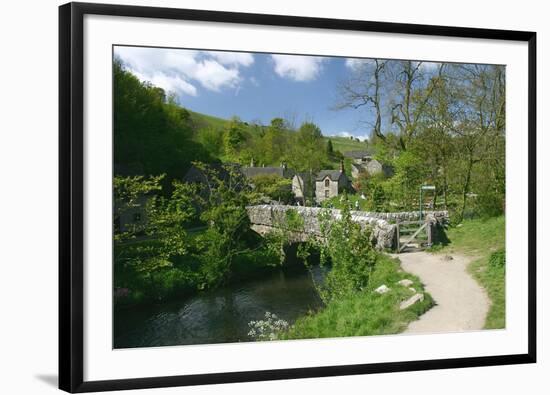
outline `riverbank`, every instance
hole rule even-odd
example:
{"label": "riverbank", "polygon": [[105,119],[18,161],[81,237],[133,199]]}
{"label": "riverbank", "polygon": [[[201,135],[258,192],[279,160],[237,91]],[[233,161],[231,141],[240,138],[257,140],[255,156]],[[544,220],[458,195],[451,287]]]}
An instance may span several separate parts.
{"label": "riverbank", "polygon": [[505,328],[505,275],[506,271],[505,264],[505,216],[500,216],[487,219],[466,220],[458,226],[450,228],[447,232],[449,242],[443,245],[439,245],[432,248],[432,252],[443,255],[451,255],[455,253],[463,254],[473,259],[467,270],[487,292],[491,303],[484,325],[484,329],[500,329]]}
{"label": "riverbank", "polygon": [[[136,270],[132,266],[122,265],[115,265],[115,277],[114,308],[118,310],[173,302],[194,296],[206,291],[212,291],[207,287],[203,286],[205,276],[200,261],[195,255],[174,257],[171,265],[149,273],[144,273]],[[278,271],[280,267],[280,263],[277,257],[264,248],[243,252],[234,262],[223,286],[232,286],[248,281],[259,279]],[[133,244],[146,249],[155,240],[141,240]],[[122,255],[127,245],[117,247],[115,253]]]}
{"label": "riverbank", "polygon": [[[298,319],[286,334],[282,334],[281,339],[297,339],[382,335],[400,333],[407,327],[408,323],[415,320],[433,306],[433,298],[425,291],[419,278],[402,270],[399,261],[386,255],[380,255],[367,288],[346,298],[336,300],[328,304],[325,308],[318,312]],[[405,309],[400,309],[400,304],[416,293],[423,293],[424,298]],[[374,291],[383,284],[390,290],[382,294]],[[411,280],[410,284],[406,286],[397,283],[406,279]]]}

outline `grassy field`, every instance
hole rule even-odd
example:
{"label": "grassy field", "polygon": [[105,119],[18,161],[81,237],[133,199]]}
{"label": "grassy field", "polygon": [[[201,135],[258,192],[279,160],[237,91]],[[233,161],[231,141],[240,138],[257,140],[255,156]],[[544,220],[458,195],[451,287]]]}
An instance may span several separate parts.
{"label": "grassy field", "polygon": [[[406,278],[413,281],[411,287],[421,292],[423,288],[418,278],[401,270],[398,261],[387,256],[381,255],[374,271],[367,289],[344,299],[331,302],[322,310],[297,320],[291,329],[284,337],[288,339],[320,338],[394,334],[403,331],[409,322],[415,320],[433,305],[433,301],[430,295],[426,293],[423,301],[403,310],[399,310],[399,304],[413,295],[413,291],[396,283],[400,280]],[[390,288],[390,291],[384,294],[379,294],[373,291],[383,284]]]}
{"label": "grassy field", "polygon": [[361,142],[353,140],[348,137],[324,136],[325,141],[331,140],[335,151],[339,151],[343,153],[347,151],[360,150],[364,150],[367,148],[367,144],[365,142]]}
{"label": "grassy field", "polygon": [[486,290],[492,302],[485,324],[486,329],[505,328],[505,260],[504,256],[505,246],[505,218],[501,216],[484,220],[480,219],[464,221],[461,226],[450,228],[447,232],[450,243],[445,246],[433,248],[435,251],[446,253],[463,253],[477,258],[470,265],[468,269],[470,273]]}
{"label": "grassy field", "polygon": [[200,128],[205,127],[214,127],[222,130],[227,121],[227,120],[213,116],[205,114],[194,112],[189,110],[191,117],[192,121]]}

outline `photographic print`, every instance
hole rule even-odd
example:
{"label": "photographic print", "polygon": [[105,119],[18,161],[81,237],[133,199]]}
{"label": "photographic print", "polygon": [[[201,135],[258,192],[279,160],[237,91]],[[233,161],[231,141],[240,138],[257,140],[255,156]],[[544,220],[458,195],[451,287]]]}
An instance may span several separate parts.
{"label": "photographic print", "polygon": [[450,63],[431,60],[340,57],[113,45],[113,347],[126,348],[384,335],[463,332],[506,328],[505,271],[505,228],[506,66],[497,64]]}

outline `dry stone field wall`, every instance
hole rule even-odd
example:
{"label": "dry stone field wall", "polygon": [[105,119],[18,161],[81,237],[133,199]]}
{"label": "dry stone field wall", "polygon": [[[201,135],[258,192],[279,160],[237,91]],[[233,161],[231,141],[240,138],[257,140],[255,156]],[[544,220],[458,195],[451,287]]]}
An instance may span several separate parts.
{"label": "dry stone field wall", "polygon": [[[251,222],[252,229],[262,235],[267,233],[280,226],[285,221],[287,210],[294,210],[302,217],[304,224],[303,232],[295,234],[295,241],[303,241],[312,236],[316,237],[321,236],[319,214],[327,211],[327,209],[312,207],[277,205],[259,205],[247,207],[248,214]],[[373,235],[373,245],[378,249],[382,250],[395,248],[396,244],[396,227],[395,222],[400,221],[411,221],[419,219],[419,212],[386,213],[351,211],[353,221],[358,223],[364,228],[368,226],[372,229]],[[433,222],[440,224],[444,223],[448,217],[447,211],[425,212],[426,218]],[[330,209],[328,211],[333,218],[337,219],[341,218],[341,212],[337,209]]]}

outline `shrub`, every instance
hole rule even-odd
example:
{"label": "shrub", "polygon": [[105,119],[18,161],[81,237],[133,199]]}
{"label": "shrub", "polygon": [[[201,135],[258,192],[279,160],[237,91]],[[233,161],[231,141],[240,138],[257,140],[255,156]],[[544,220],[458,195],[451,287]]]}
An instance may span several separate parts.
{"label": "shrub", "polygon": [[321,258],[321,264],[330,263],[333,267],[318,290],[321,297],[326,304],[333,300],[362,290],[368,286],[369,278],[377,259],[377,255],[371,243],[371,233],[369,229],[362,229],[360,225],[352,221],[349,205],[345,204],[341,212],[341,219],[334,219],[329,212],[324,212],[321,216],[321,230],[325,241],[320,244]]}

